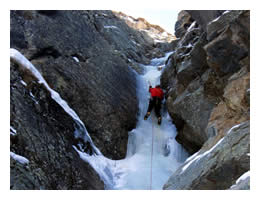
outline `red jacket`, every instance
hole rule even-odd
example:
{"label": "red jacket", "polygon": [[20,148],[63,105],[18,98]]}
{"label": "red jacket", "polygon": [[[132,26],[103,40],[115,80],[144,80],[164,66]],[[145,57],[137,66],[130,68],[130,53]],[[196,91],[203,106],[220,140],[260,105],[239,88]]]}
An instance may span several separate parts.
{"label": "red jacket", "polygon": [[151,93],[151,97],[158,97],[162,99],[163,99],[164,95],[163,90],[162,92],[161,88],[157,87],[155,88],[149,88],[149,92]]}

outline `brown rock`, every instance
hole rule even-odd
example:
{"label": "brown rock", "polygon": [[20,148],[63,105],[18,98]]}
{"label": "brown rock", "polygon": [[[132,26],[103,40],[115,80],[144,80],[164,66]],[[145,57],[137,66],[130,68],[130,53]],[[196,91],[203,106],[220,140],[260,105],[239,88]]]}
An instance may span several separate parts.
{"label": "brown rock", "polygon": [[[223,26],[218,26],[217,30],[213,31],[210,33],[208,31],[208,39],[210,36],[209,34],[214,34],[212,32],[218,32],[218,34],[204,47],[206,51],[207,55],[207,61],[209,66],[220,76],[230,75],[238,71],[242,66],[240,62],[249,55],[249,38],[250,40],[249,23],[250,18],[249,15],[249,11],[240,12],[238,11],[231,11],[227,14],[222,15],[217,21],[212,23],[219,23]],[[229,22],[224,23],[222,22],[226,20],[225,16],[231,12],[235,14],[235,12],[237,17],[232,18]],[[246,22],[246,21],[248,21],[248,26]],[[208,25],[211,26],[212,24]]]}
{"label": "brown rock", "polygon": [[[230,81],[226,87],[224,91],[224,101],[221,101],[213,110],[210,116],[208,125],[207,132],[209,132],[211,128],[209,128],[214,126],[217,131],[218,129],[218,134],[223,135],[229,128],[235,124],[238,124],[242,122],[250,119],[250,114],[249,105],[247,102],[247,92],[249,88],[250,80],[250,73],[246,71],[245,67],[241,69],[238,73],[231,77]],[[245,74],[240,74],[245,71]]]}
{"label": "brown rock", "polygon": [[208,23],[210,22],[219,16],[225,11],[223,10],[186,10],[186,12],[187,12],[191,15],[193,19],[197,21],[197,23],[201,26],[204,31],[206,31]]}
{"label": "brown rock", "polygon": [[226,133],[224,137],[214,137],[209,140],[200,151],[188,160],[172,175],[162,189],[177,190],[220,190],[229,189],[242,174],[250,169],[250,159],[249,155],[250,147],[250,124],[248,120],[236,126],[231,127],[230,131]]}
{"label": "brown rock", "polygon": [[188,12],[183,10],[184,11],[182,11],[178,14],[178,18],[176,23],[175,26],[175,34],[177,38],[182,38],[193,21],[194,21],[191,16]]}

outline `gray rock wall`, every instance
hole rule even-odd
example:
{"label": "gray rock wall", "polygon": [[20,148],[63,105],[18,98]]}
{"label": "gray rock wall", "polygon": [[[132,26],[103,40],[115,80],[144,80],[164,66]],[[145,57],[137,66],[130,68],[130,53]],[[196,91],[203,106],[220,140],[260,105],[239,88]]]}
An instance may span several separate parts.
{"label": "gray rock wall", "polygon": [[[136,115],[138,111],[136,92],[136,81],[135,74],[129,66],[134,67],[139,71],[137,67],[137,62],[145,64],[149,62],[154,49],[153,44],[148,44],[142,34],[131,28],[122,20],[118,18],[110,11],[11,11],[11,47],[20,50],[38,69],[42,74],[52,89],[56,90],[69,104],[78,114],[86,126],[95,143],[105,156],[115,159],[119,159],[125,156],[127,143],[128,131],[134,128],[136,124]],[[132,42],[131,38],[137,42]]]}
{"label": "gray rock wall", "polygon": [[[166,90],[167,104],[170,115],[177,126],[179,133],[176,139],[185,146],[190,153],[197,152],[206,140],[214,135],[206,130],[213,110],[219,103],[224,101],[225,88],[231,81],[230,77],[241,69],[242,69],[241,75],[249,73],[249,27],[247,21],[249,18],[247,11],[232,11],[226,13],[211,23],[197,21],[200,25],[199,27],[195,24],[191,26],[190,30],[186,32],[178,42],[175,53],[171,56],[161,77],[161,81],[162,87]],[[200,26],[207,25],[207,30],[211,30],[211,33],[204,31]],[[214,32],[218,33],[215,38],[208,39],[209,34],[213,35]],[[204,12],[198,11],[197,16],[204,16]],[[248,106],[246,105],[246,111]]]}
{"label": "gray rock wall", "polygon": [[[181,12],[180,22],[177,22],[178,25],[190,22],[181,36],[177,43],[176,50],[171,56],[161,77],[161,85],[166,91],[166,105],[170,115],[177,128],[178,132],[176,139],[180,143],[192,154],[197,153],[202,155],[217,144],[220,138],[226,136],[228,131],[236,125],[244,122],[248,123],[250,119],[250,104],[249,100],[250,86],[250,47],[249,43],[250,39],[250,11],[242,11],[234,10],[232,11],[191,11]],[[232,152],[227,158],[223,157],[226,151],[221,149],[213,155],[211,153],[204,162],[203,158],[195,162],[192,167],[182,173],[182,169],[186,163],[171,177],[164,188],[169,189],[228,189],[241,174],[248,170],[249,166],[249,160],[246,155],[249,147],[249,140],[245,140],[245,143],[235,143],[234,149],[245,149],[241,156],[237,156],[237,152]],[[244,128],[247,135],[249,134],[249,125]],[[230,171],[230,175],[226,175],[226,171]],[[229,143],[234,142],[223,139]]]}
{"label": "gray rock wall", "polygon": [[250,136],[250,127],[249,122],[245,122],[230,131],[222,138],[217,141],[216,145],[210,148],[202,149],[202,151],[198,152],[194,159],[187,161],[172,175],[168,181],[164,186],[164,189],[194,189],[198,190],[202,189],[206,190],[221,189],[229,189],[230,187],[242,174],[250,169],[250,158],[248,155],[250,148],[249,140]]}
{"label": "gray rock wall", "polygon": [[[23,165],[17,161],[11,158],[10,165],[10,189],[18,190],[23,189],[88,189],[104,189],[104,185],[97,174],[89,164],[82,161],[72,146],[78,143],[74,138],[74,126],[76,125],[72,118],[51,98],[49,91],[32,78],[30,74],[22,73],[17,65],[11,63],[10,76],[10,92],[11,90],[10,99],[10,124],[16,131],[16,135],[10,135],[10,151],[29,159],[29,164]],[[31,78],[26,87],[21,81],[27,81]]]}
{"label": "gray rock wall", "polygon": [[[138,111],[138,105],[136,93],[136,72],[142,73],[142,69],[137,63],[148,64],[153,57],[163,55],[165,50],[155,45],[153,40],[147,33],[142,33],[128,26],[125,21],[116,16],[112,11],[98,11],[94,10],[86,11],[26,11],[10,11],[10,47],[18,50],[30,60],[41,73],[51,88],[58,92],[61,96],[78,115],[84,123],[95,144],[106,157],[114,159],[121,159],[125,157],[128,137],[128,132],[136,127],[136,118]],[[90,166],[82,161],[71,146],[84,141],[75,141],[73,136],[76,124],[50,97],[48,92],[29,74],[20,70],[12,64],[11,69],[11,97],[10,101],[11,113],[10,125],[18,132],[16,136],[11,136],[11,151],[27,158],[30,162],[28,166],[22,166],[16,160],[11,160],[11,189],[103,189],[104,186],[99,177]],[[27,87],[23,85],[21,81],[27,82]],[[91,151],[87,144],[86,151]],[[162,46],[169,46],[165,42]]]}

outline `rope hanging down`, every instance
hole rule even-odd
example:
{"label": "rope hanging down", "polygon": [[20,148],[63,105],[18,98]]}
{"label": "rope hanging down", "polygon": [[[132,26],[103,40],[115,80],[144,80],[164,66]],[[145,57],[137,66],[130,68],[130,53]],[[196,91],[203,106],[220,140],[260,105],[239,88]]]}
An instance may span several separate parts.
{"label": "rope hanging down", "polygon": [[150,174],[150,190],[152,190],[152,165],[153,161],[152,163],[153,159],[153,155],[154,143],[154,125],[153,120],[154,122],[154,118],[152,115],[152,143],[151,158],[151,163],[150,167],[151,165]]}

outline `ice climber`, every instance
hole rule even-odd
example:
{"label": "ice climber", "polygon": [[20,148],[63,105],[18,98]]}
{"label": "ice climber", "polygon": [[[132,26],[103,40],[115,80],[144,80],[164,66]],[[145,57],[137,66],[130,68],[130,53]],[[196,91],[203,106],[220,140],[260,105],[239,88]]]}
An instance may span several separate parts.
{"label": "ice climber", "polygon": [[161,88],[160,89],[160,85],[158,85],[154,88],[153,89],[151,85],[149,87],[149,91],[151,95],[151,97],[149,103],[148,109],[146,115],[144,116],[144,120],[147,120],[150,115],[153,108],[154,108],[156,116],[158,119],[158,123],[160,126],[162,118],[160,112],[161,108],[161,104],[164,97],[164,94]]}

